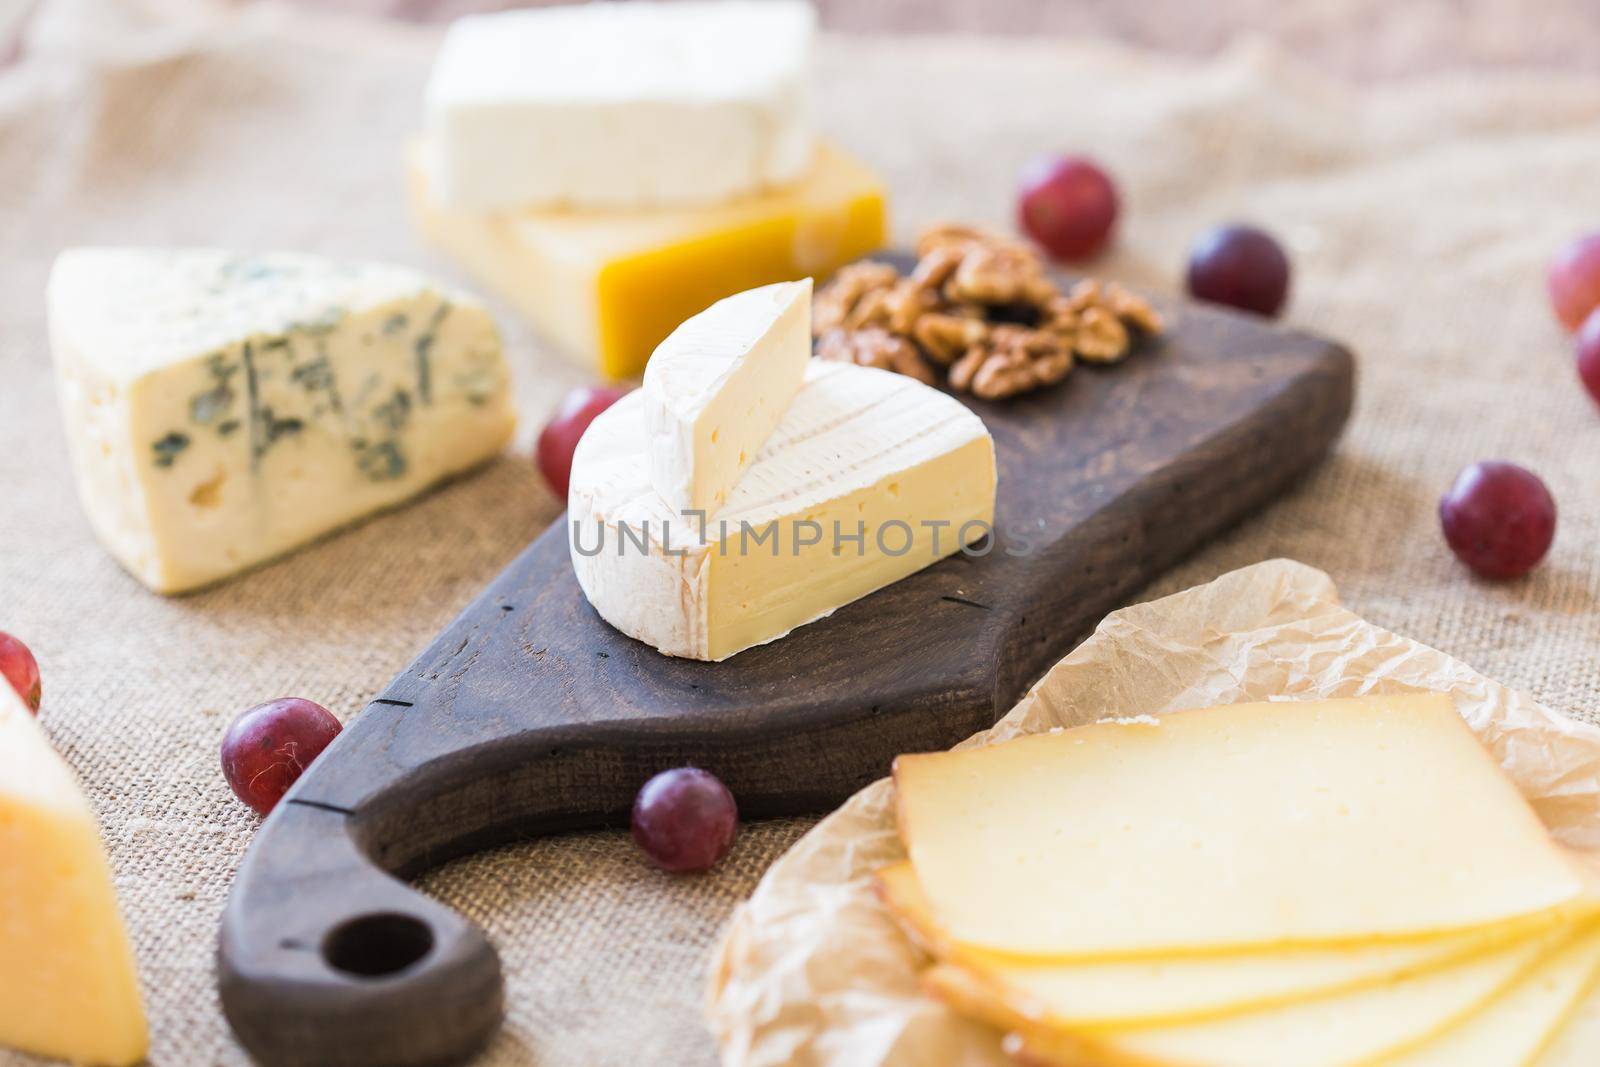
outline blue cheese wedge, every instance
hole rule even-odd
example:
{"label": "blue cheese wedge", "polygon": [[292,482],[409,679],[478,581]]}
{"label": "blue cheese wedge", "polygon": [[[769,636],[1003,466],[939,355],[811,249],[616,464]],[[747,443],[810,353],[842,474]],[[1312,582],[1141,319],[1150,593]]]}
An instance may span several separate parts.
{"label": "blue cheese wedge", "polygon": [[497,454],[508,440],[515,422],[498,332],[483,306],[402,267],[336,262],[301,254],[246,255],[206,250],[75,249],[58,256],[48,289],[51,340],[80,497],[98,536],[129,571],[158,593],[178,593],[216,582],[410,496]]}

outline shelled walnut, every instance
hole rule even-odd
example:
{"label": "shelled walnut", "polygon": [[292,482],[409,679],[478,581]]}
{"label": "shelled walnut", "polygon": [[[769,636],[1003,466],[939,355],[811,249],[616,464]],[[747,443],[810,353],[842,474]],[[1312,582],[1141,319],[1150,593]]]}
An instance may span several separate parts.
{"label": "shelled walnut", "polygon": [[820,358],[848,362],[904,374],[931,385],[937,381],[934,373],[921,358],[915,345],[906,338],[879,327],[860,329],[834,329],[822,334],[818,340],[817,353]]}
{"label": "shelled walnut", "polygon": [[946,224],[924,230],[917,243],[918,264],[904,277],[891,265],[868,261],[845,267],[817,293],[812,316],[820,357],[894,370],[932,384],[942,368],[951,387],[984,399],[1000,399],[1054,384],[1065,378],[1076,361],[1115,363],[1129,354],[1136,337],[1161,333],[1161,317],[1142,299],[1117,285],[1084,280],[1064,294],[1050,279],[1043,260],[1025,243],[969,226]]}

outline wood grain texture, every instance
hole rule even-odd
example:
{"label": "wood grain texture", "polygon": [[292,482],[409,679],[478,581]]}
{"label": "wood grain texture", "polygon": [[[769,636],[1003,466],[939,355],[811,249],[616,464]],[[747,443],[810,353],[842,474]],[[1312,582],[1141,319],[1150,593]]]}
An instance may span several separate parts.
{"label": "wood grain texture", "polygon": [[218,967],[223,1006],[242,1043],[264,1064],[404,1065],[455,1061],[473,1052],[498,1025],[503,991],[497,956],[479,930],[400,881],[447,859],[520,837],[624,822],[635,791],[656,770],[691,763],[712,770],[730,786],[745,817],[824,810],[886,772],[896,753],[943,748],[992,723],[1109,610],[1201,542],[1261,506],[1326,453],[1348,417],[1354,389],[1353,358],[1338,345],[1215,310],[1171,307],[1168,337],[1113,368],[1079,368],[1064,386],[1005,403],[972,403],[995,437],[1000,475],[996,539],[986,557],[955,556],[772,643],[715,664],[667,658],[607,627],[586,603],[569,566],[565,520],[547,530],[348,727],[265,823],[239,871],[222,926]]}

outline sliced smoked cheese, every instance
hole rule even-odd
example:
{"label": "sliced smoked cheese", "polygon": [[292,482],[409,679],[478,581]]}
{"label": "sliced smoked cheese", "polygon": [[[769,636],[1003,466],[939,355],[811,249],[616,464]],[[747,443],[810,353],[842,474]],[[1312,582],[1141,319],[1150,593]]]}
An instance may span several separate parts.
{"label": "sliced smoked cheese", "polygon": [[909,863],[881,870],[877,877],[882,898],[915,938],[942,961],[961,967],[1008,999],[1029,1005],[1026,1012],[1040,1024],[1082,1029],[1152,1025],[1220,1017],[1373,986],[1459,962],[1527,935],[1514,925],[1405,942],[1118,960],[1062,961],[992,952],[958,945],[932,915]]}
{"label": "sliced smoked cheese", "polygon": [[1534,1067],[1593,1067],[1600,1062],[1600,978],[1592,983],[1534,1062]]}
{"label": "sliced smoked cheese", "polygon": [[[1477,1014],[1416,1049],[1384,1063],[1386,1067],[1530,1067],[1576,1007],[1600,969],[1600,930],[1591,927]],[[1590,1062],[1600,1064],[1600,1048],[1594,1048]]]}
{"label": "sliced smoked cheese", "polygon": [[132,952],[122,923],[108,865],[93,813],[69,768],[53,750],[40,727],[9,686],[0,677],[0,1044],[43,1056],[86,1064],[124,1065],[144,1058],[147,1040]]}
{"label": "sliced smoked cheese", "polygon": [[1027,1014],[955,967],[937,966],[925,977],[930,990],[962,1011],[1010,1030],[1027,1061],[1051,1067],[1078,1067],[1082,1064],[1136,1067],[1367,1067],[1419,1046],[1467,1019],[1535,970],[1574,935],[1570,926],[1538,935],[1451,966],[1366,989],[1215,1020],[1141,1028],[1077,1032],[1037,1025]]}
{"label": "sliced smoked cheese", "polygon": [[1003,952],[1084,959],[1403,939],[1532,920],[1553,911],[1590,908],[1578,867],[1555,845],[1533,812],[1442,694],[1236,705],[1104,723],[952,752],[901,757],[895,764],[900,832],[934,916],[957,942]]}

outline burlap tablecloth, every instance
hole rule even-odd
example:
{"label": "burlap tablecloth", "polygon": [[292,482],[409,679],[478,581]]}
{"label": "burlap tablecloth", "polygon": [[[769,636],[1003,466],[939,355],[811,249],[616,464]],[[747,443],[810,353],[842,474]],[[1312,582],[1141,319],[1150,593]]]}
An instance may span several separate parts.
{"label": "burlap tablecloth", "polygon": [[[1466,74],[1357,90],[1324,81],[1280,55],[1248,41],[1201,65],[1076,42],[826,39],[818,82],[824,127],[890,179],[900,235],[941,215],[1006,224],[1018,165],[1040,150],[1087,148],[1116,173],[1127,201],[1120,243],[1099,271],[1154,290],[1175,290],[1188,240],[1207,223],[1239,216],[1270,226],[1290,244],[1298,272],[1289,321],[1351,341],[1361,355],[1361,401],[1338,455],[1291,496],[1164,577],[1149,593],[1166,593],[1258,559],[1291,555],[1330,572],[1349,606],[1379,624],[1438,646],[1550,705],[1591,719],[1600,707],[1599,413],[1576,385],[1567,343],[1542,296],[1542,265],[1558,242],[1596,223],[1594,189],[1600,163],[1600,77]],[[584,379],[505,313],[525,443],[482,474],[224,587],[188,599],[162,600],[133,583],[97,546],[74,500],[49,367],[41,291],[57,249],[81,243],[220,244],[392,259],[456,274],[406,227],[400,153],[415,125],[433,31],[384,29],[255,11],[192,30],[146,27],[105,0],[51,0],[21,64],[0,71],[0,624],[30,641],[44,666],[44,720],[100,812],[143,977],[158,1064],[242,1063],[217,1007],[211,964],[218,913],[257,819],[232,798],[218,772],[216,742],[235,710],[278,694],[304,694],[350,716],[559,511],[525,456],[525,444],[564,389]],[[709,877],[672,879],[647,868],[622,833],[580,835],[504,849],[430,874],[425,887],[486,926],[502,952],[509,981],[508,1024],[484,1060],[547,1067],[709,1063],[713,1054],[698,1017],[705,951],[722,919],[808,821],[748,826],[730,859]],[[1449,556],[1436,530],[1435,499],[1462,464],[1491,455],[1518,459],[1544,475],[1562,508],[1555,550],[1531,579],[1498,587],[1471,581]]]}

